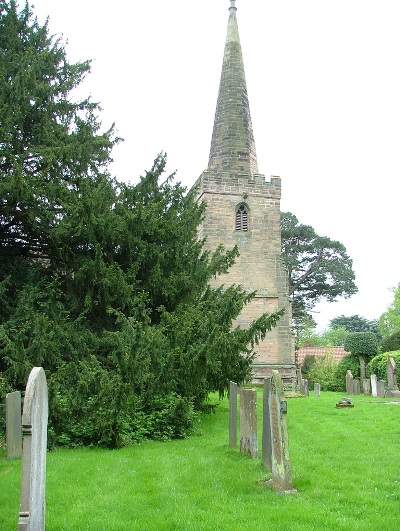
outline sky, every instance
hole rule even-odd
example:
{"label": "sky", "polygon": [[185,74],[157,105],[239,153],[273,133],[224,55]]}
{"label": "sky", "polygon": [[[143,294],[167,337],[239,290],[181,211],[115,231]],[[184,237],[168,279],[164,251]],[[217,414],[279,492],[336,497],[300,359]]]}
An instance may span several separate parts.
{"label": "sky", "polygon": [[[328,327],[330,319],[342,315],[378,319],[393,300],[392,288],[400,282],[399,198],[400,192],[400,77],[399,70],[400,40],[400,1],[393,0],[236,0],[237,13],[259,169],[264,175],[279,175],[282,180],[281,210],[292,212],[302,224],[311,225],[318,234],[343,243],[352,260],[359,292],[350,298],[317,305],[313,314],[320,332]],[[119,180],[133,183],[150,168],[158,153],[166,151],[168,158],[167,173],[177,172],[177,179],[190,188],[207,166],[228,20],[230,0],[159,0],[103,2],[96,0],[33,0],[33,11],[41,24],[49,16],[49,31],[65,42],[69,62],[92,59],[92,70],[79,90],[101,104],[101,120],[105,131],[114,122],[118,133],[125,141],[114,149],[111,173]]]}

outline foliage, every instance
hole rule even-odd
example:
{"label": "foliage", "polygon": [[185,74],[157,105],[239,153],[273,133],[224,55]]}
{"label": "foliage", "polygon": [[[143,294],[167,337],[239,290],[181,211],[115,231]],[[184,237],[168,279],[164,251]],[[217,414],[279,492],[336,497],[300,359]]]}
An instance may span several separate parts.
{"label": "foliage", "polygon": [[394,299],[385,312],[381,316],[379,320],[379,329],[384,339],[385,338],[395,332],[400,330],[400,285],[396,288],[392,288]]}
{"label": "foliage", "polygon": [[316,362],[316,357],[315,355],[307,354],[304,358],[303,362],[301,366],[302,375],[304,376],[308,375],[309,372]]}
{"label": "foliage", "polygon": [[389,351],[400,350],[400,331],[396,331],[388,336],[384,339],[381,342],[379,346],[380,351],[384,353]]}
{"label": "foliage", "polygon": [[293,317],[295,325],[298,330],[302,328],[305,315],[321,300],[334,301],[339,297],[347,298],[357,292],[357,288],[355,284],[355,277],[352,267],[352,261],[346,252],[345,246],[339,242],[331,240],[327,237],[318,235],[311,226],[300,224],[296,216],[289,212],[281,213],[282,256],[289,272],[289,289],[293,305]]}
{"label": "foliage", "polygon": [[329,328],[320,333],[304,330],[306,331],[301,332],[299,339],[299,347],[304,346],[324,346],[328,347],[339,346],[344,345],[345,340],[349,332],[343,327],[336,327],[334,328]]}
{"label": "foliage", "polygon": [[307,379],[308,379],[310,388],[314,387],[314,383],[318,383],[321,385],[321,389],[325,391],[333,389],[333,384],[334,374],[336,366],[333,355],[332,351],[328,348],[326,348],[324,354],[320,356],[316,356],[315,362],[310,368],[307,374]]}
{"label": "foliage", "polygon": [[389,355],[392,355],[397,367],[397,374],[400,374],[400,350],[396,350],[383,353],[376,356],[370,360],[366,367],[366,374],[369,378],[372,374],[376,374],[379,380],[383,380],[387,381],[387,363]]}
{"label": "foliage", "polygon": [[350,332],[347,336],[344,345],[345,350],[352,353],[354,355],[359,355],[364,356],[368,358],[375,356],[377,353],[378,345],[376,335],[372,332]]}
{"label": "foliage", "polygon": [[195,189],[189,192],[171,177],[163,178],[166,156],[160,153],[152,167],[136,184],[123,184],[106,173],[112,148],[118,140],[111,129],[101,134],[98,116],[99,106],[88,99],[74,101],[73,91],[89,71],[90,62],[69,64],[61,42],[49,37],[47,25],[39,26],[28,5],[18,14],[15,2],[0,1],[0,203],[0,371],[8,386],[23,390],[32,366],[44,366],[49,384],[51,444],[117,446],[149,436],[158,438],[183,437],[192,430],[196,410],[212,390],[224,395],[231,379],[241,383],[250,376],[254,346],[277,322],[283,312],[260,316],[247,330],[232,329],[232,323],[252,297],[238,286],[210,289],[209,280],[228,270],[238,254],[238,249],[205,251],[196,231],[206,207],[196,202]]}
{"label": "foliage", "polygon": [[331,320],[329,324],[331,328],[341,327],[345,328],[349,332],[365,332],[370,331],[375,333],[379,340],[378,320],[367,320],[366,318],[356,315],[348,316],[341,315]]}
{"label": "foliage", "polygon": [[333,375],[332,384],[332,390],[337,391],[346,391],[346,378],[347,370],[351,370],[353,377],[360,377],[360,365],[358,355],[349,354],[351,355],[344,356],[335,367]]}

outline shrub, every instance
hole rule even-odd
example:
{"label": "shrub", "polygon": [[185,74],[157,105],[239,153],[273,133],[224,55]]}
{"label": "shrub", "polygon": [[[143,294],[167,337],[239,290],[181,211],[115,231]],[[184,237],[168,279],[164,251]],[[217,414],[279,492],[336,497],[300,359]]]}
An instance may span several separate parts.
{"label": "shrub", "polygon": [[354,377],[358,377],[360,372],[360,365],[358,355],[351,354],[342,358],[336,366],[334,371],[331,390],[336,391],[345,391],[346,387],[346,376],[347,370],[351,370]]}
{"label": "shrub", "polygon": [[377,353],[378,345],[376,335],[372,332],[352,332],[347,335],[344,344],[344,349],[354,355],[359,355],[367,357],[374,357]]}
{"label": "shrub", "polygon": [[314,365],[316,362],[316,357],[315,355],[307,354],[304,359],[301,367],[302,373],[303,376],[307,375],[310,370]]}
{"label": "shrub", "polygon": [[307,379],[308,379],[310,388],[313,387],[314,383],[320,383],[323,390],[332,390],[333,386],[334,373],[336,366],[333,356],[332,352],[327,348],[324,355],[316,357],[315,363],[311,367],[307,374]]}
{"label": "shrub", "polygon": [[400,350],[400,331],[396,331],[382,340],[380,344],[380,351],[383,353],[387,352]]}
{"label": "shrub", "polygon": [[366,369],[366,374],[369,378],[372,374],[376,374],[379,380],[383,380],[387,381],[387,364],[388,356],[392,355],[396,364],[398,374],[400,374],[400,350],[395,350],[397,351],[392,351],[383,353],[376,356],[368,363]]}

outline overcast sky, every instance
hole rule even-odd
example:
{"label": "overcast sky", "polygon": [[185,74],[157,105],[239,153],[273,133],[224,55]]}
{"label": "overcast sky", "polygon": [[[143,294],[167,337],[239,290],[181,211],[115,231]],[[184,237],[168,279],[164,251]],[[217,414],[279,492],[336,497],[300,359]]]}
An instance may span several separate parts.
{"label": "overcast sky", "polygon": [[[236,0],[236,7],[260,174],[282,176],[281,210],[295,213],[301,223],[312,225],[318,234],[343,242],[353,262],[359,293],[350,299],[319,305],[314,315],[320,331],[336,316],[357,314],[368,319],[377,319],[394,299],[390,289],[399,283],[400,244],[399,240],[400,144],[400,4],[398,0]],[[103,106],[102,121],[105,129],[115,121],[118,134],[126,140],[115,149],[112,172],[118,179],[133,182],[148,169],[159,152],[167,151],[169,174],[176,170],[178,180],[190,187],[207,166],[228,18],[229,0],[159,0],[102,2],[97,0],[34,0],[34,12],[42,23],[48,15],[50,32],[64,39],[70,61],[93,59],[92,70],[82,88],[84,95],[89,94]]]}

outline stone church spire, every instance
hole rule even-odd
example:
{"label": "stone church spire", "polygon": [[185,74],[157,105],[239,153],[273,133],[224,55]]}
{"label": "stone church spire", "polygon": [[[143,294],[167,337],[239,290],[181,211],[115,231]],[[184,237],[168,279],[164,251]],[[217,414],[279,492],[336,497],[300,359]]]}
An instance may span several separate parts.
{"label": "stone church spire", "polygon": [[230,0],[229,17],[222,70],[211,145],[208,168],[217,172],[226,172],[253,175],[258,173],[257,159],[248,99],[244,67],[237,22],[235,0]]}

